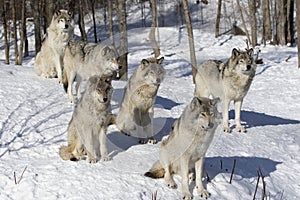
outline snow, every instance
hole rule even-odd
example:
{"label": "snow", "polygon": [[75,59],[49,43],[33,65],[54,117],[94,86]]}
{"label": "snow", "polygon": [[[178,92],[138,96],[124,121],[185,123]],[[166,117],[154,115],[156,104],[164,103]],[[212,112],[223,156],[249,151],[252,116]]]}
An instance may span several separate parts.
{"label": "snow", "polygon": [[[0,53],[0,182],[0,199],[140,199],[150,200],[157,190],[157,199],[166,200],[181,199],[180,176],[175,176],[175,181],[180,186],[176,189],[169,189],[162,179],[152,179],[142,176],[158,158],[159,144],[138,144],[138,139],[122,135],[113,125],[109,129],[107,135],[108,148],[112,161],[90,164],[83,160],[78,162],[64,161],[58,155],[59,146],[67,144],[67,127],[73,111],[73,105],[69,103],[66,93],[56,79],[45,79],[37,76],[34,71],[34,55],[24,61],[23,66],[4,65],[4,51],[1,47]],[[206,156],[204,172],[210,179],[203,182],[211,194],[210,200],[253,199],[254,192],[258,176],[257,172],[260,168],[266,183],[266,195],[271,199],[300,199],[300,133],[300,98],[300,72],[297,66],[297,48],[266,45],[258,48],[262,51],[258,57],[263,58],[264,64],[258,65],[256,75],[243,104],[242,111],[242,122],[247,128],[248,133],[238,133],[234,131],[230,134],[223,133],[219,127]],[[166,77],[159,90],[155,108],[155,137],[159,141],[169,133],[172,123],[180,114],[193,97],[194,87],[192,81],[187,34],[185,28],[168,28],[159,28],[161,51],[165,57],[164,66],[167,72]],[[216,39],[213,32],[194,29],[196,55],[198,63],[208,59],[228,59],[233,48],[245,49],[245,37],[224,35]],[[142,59],[152,56],[151,44],[148,40],[149,28],[137,28],[129,30],[129,76]],[[126,81],[112,81],[115,89],[112,104],[113,113],[118,113]],[[263,186],[260,178],[256,199],[261,199]],[[201,199],[194,188],[195,183],[191,182],[190,187],[195,199]],[[237,160],[231,185],[229,182],[234,160]],[[231,109],[230,116],[233,125],[233,113]],[[0,43],[2,47],[4,41],[1,37]],[[14,172],[16,176],[16,181],[20,184],[15,184]],[[31,51],[34,47],[32,42]]]}

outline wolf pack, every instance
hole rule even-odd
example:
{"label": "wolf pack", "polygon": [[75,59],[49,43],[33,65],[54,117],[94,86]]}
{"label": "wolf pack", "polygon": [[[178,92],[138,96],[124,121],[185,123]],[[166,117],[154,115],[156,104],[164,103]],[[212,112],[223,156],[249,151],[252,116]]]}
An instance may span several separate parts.
{"label": "wolf pack", "polygon": [[[139,138],[141,143],[157,143],[154,137],[153,128],[154,106],[159,87],[165,77],[166,71],[163,66],[164,57],[154,58],[143,58],[127,82],[118,114],[111,114],[111,102],[113,93],[112,80],[112,75],[122,68],[119,64],[119,55],[117,50],[114,46],[105,44],[86,42],[72,39],[75,25],[72,13],[66,10],[58,10],[54,14],[50,25],[44,38],[40,52],[36,56],[34,69],[37,75],[47,78],[58,78],[58,82],[63,85],[70,102],[74,104],[74,110],[67,129],[67,137],[68,145],[60,147],[59,154],[62,159],[74,161],[86,160],[90,163],[110,160],[106,144],[106,134],[108,126],[113,125],[117,127],[119,131],[127,135]],[[195,84],[194,97],[187,105],[179,118],[174,121],[168,136],[161,140],[158,160],[153,165],[144,175],[153,178],[163,178],[169,188],[178,188],[173,178],[174,174],[181,175],[182,199],[193,199],[192,194],[189,189],[189,183],[191,176],[195,181],[198,195],[204,198],[208,198],[210,194],[204,187],[202,181],[203,165],[206,152],[214,136],[217,127],[221,124],[224,132],[230,133],[232,129],[229,125],[229,108],[230,102],[234,101],[235,121],[235,129],[239,132],[246,132],[245,128],[241,123],[240,117],[243,100],[249,89],[256,72],[256,66],[253,56],[253,49],[241,50],[234,48],[228,61],[206,60],[198,66],[195,78]],[[218,103],[222,101],[222,114],[218,112]]]}

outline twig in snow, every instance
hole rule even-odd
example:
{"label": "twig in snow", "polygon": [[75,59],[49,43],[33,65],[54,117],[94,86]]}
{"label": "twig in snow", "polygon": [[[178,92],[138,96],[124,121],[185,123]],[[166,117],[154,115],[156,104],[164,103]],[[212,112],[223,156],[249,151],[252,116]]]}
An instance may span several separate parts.
{"label": "twig in snow", "polygon": [[233,176],[236,163],[236,159],[234,159],[234,162],[231,175],[230,180],[229,184],[230,183],[231,185],[232,181]]}
{"label": "twig in snow", "polygon": [[222,160],[220,160],[220,167],[221,171],[223,166],[222,165]]}
{"label": "twig in snow", "polygon": [[253,200],[255,200],[258,187],[260,176],[259,172],[257,169],[258,177],[255,190],[253,198]]}
{"label": "twig in snow", "polygon": [[26,166],[23,171],[17,183],[15,178],[15,183],[18,184],[19,184],[23,177],[24,173],[27,168],[27,166]]}
{"label": "twig in snow", "polygon": [[280,200],[284,199],[283,198],[284,191],[283,189]]}
{"label": "twig in snow", "polygon": [[288,62],[291,57],[291,55],[289,55],[287,59],[284,61]]}
{"label": "twig in snow", "polygon": [[152,195],[152,200],[156,200],[157,198],[157,189]]}
{"label": "twig in snow", "polygon": [[211,181],[210,180],[210,178],[206,170],[206,174],[207,182]]}
{"label": "twig in snow", "polygon": [[259,175],[261,176],[262,180],[263,187],[262,192],[262,200],[264,200],[264,199],[266,196],[266,184],[264,180],[264,177],[262,173],[260,167],[259,170]]}
{"label": "twig in snow", "polygon": [[16,173],[14,171],[14,178],[15,184],[17,184],[16,177]]}

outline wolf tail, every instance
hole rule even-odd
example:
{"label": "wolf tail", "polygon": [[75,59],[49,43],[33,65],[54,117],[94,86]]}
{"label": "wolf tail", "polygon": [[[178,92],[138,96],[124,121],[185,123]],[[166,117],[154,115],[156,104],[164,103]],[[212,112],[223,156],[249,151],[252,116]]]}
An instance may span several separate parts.
{"label": "wolf tail", "polygon": [[75,156],[73,155],[72,151],[74,150],[74,146],[73,145],[69,145],[67,146],[61,146],[59,150],[59,154],[62,159],[65,160],[71,160],[73,161],[77,160]]}
{"label": "wolf tail", "polygon": [[63,74],[62,77],[63,75],[62,80],[63,86],[66,93],[67,93],[68,83],[67,74],[65,70],[63,70]]}
{"label": "wolf tail", "polygon": [[152,178],[163,178],[165,173],[165,171],[161,164],[159,160],[157,161],[156,161],[150,170],[144,174],[144,176]]}

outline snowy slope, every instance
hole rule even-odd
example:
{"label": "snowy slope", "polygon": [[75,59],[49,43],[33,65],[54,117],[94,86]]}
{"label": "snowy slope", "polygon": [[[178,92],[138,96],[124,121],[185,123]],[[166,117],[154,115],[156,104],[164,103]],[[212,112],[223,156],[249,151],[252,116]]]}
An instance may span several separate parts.
{"label": "snowy slope", "polygon": [[[62,87],[55,79],[44,79],[36,75],[33,70],[34,56],[24,61],[24,66],[3,65],[4,50],[0,49],[0,56],[0,195],[0,199],[106,199],[121,200],[125,199],[150,200],[153,193],[157,191],[157,199],[166,200],[181,199],[180,177],[175,175],[175,180],[179,185],[178,189],[169,189],[162,179],[154,180],[142,176],[158,158],[159,145],[139,145],[137,139],[121,135],[114,126],[110,127],[107,136],[108,147],[112,160],[107,162],[99,162],[93,165],[83,161],[78,162],[64,161],[58,155],[59,146],[66,144],[67,135],[66,130],[73,111],[73,105],[69,103]],[[238,133],[224,134],[219,127],[207,155],[204,171],[209,177],[205,184],[213,200],[253,199],[257,178],[257,170],[260,169],[265,178],[268,199],[280,199],[295,200],[300,198],[300,130],[300,77],[300,72],[297,68],[297,47],[287,47],[268,46],[260,48],[264,64],[258,66],[256,76],[244,101],[242,112],[242,120],[248,129],[248,133]],[[160,28],[161,51],[165,58],[164,65],[167,75],[159,90],[155,108],[155,122],[156,139],[160,140],[169,133],[172,124],[192,98],[194,87],[192,82],[187,35],[185,29],[167,28]],[[245,48],[244,38],[227,35],[215,39],[214,34],[195,29],[194,33],[197,59],[199,63],[207,59],[227,59],[230,55],[232,48]],[[129,30],[129,76],[143,58],[151,57],[151,46],[148,40],[149,29],[141,28]],[[114,114],[118,112],[125,82],[121,81],[113,81],[115,90],[112,105]],[[261,199],[263,186],[260,178],[256,199]],[[232,184],[229,183],[234,159],[236,163]],[[190,188],[195,196],[194,199],[199,199],[194,188],[195,184],[193,181]],[[16,181],[20,184],[15,184],[14,173],[16,174]],[[233,111],[229,116],[233,119]],[[285,61],[290,56],[289,60]]]}

